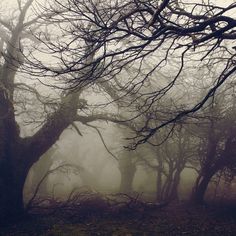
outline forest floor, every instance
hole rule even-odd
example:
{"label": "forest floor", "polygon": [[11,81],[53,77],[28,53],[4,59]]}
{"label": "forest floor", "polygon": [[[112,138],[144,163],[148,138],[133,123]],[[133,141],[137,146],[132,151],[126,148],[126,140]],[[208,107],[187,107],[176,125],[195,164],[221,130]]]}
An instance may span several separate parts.
{"label": "forest floor", "polygon": [[34,214],[16,224],[2,228],[0,232],[0,236],[25,236],[27,235],[34,236],[94,236],[98,235],[103,236],[159,236],[171,235],[176,236],[180,235],[199,236],[210,236],[219,235],[223,236],[232,235],[236,235],[236,206],[229,205],[225,206],[221,205],[193,206],[186,203],[175,203],[160,208],[153,206],[147,209],[138,208],[120,211],[115,214],[105,214],[101,211],[85,212],[79,218],[78,214],[67,214],[64,212],[58,212],[50,215],[40,214]]}

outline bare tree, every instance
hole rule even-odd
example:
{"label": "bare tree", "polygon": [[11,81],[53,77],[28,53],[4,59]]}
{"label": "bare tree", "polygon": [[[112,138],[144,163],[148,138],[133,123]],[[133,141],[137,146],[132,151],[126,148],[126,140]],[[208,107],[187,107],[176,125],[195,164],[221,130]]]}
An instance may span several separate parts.
{"label": "bare tree", "polygon": [[[30,48],[32,40],[37,44],[41,43],[31,33],[43,30],[47,30],[48,23],[44,24],[41,16],[50,17],[56,14],[48,15],[43,13],[39,16],[35,16],[32,12],[28,14],[33,3],[33,0],[28,0],[25,2],[18,1],[18,9],[12,14],[16,14],[9,20],[0,18],[1,67],[0,65],[0,99],[1,103],[0,108],[0,187],[1,191],[0,200],[0,221],[18,218],[24,213],[23,190],[25,180],[29,171],[32,166],[58,139],[63,131],[71,125],[76,128],[77,132],[81,134],[76,124],[87,124],[94,121],[101,120],[112,121],[117,122],[117,117],[112,114],[92,112],[85,113],[83,111],[87,108],[86,100],[81,97],[82,90],[77,89],[72,92],[65,90],[56,91],[56,86],[52,86],[52,90],[58,95],[56,97],[45,95],[41,88],[39,83],[28,82],[27,78],[33,79],[33,75],[30,72],[21,77],[19,73],[27,59],[26,55],[32,52]],[[22,135],[22,125],[29,122],[37,128],[27,136]],[[34,101],[37,101],[35,111],[31,111]]]}
{"label": "bare tree", "polygon": [[[179,109],[166,120],[154,127],[147,121],[136,137],[137,144],[145,142],[151,138],[160,128],[174,123],[187,116],[199,111],[224,83],[234,75],[236,70],[235,63],[235,47],[232,43],[236,36],[235,30],[236,20],[229,12],[235,11],[236,6],[233,2],[226,7],[222,7],[207,1],[192,1],[188,2],[174,0],[152,1],[129,0],[103,1],[96,0],[82,1],[74,1],[70,0],[62,1],[55,0],[51,12],[61,11],[60,16],[52,17],[52,21],[70,25],[64,31],[61,24],[62,34],[72,37],[66,41],[54,42],[47,42],[48,49],[53,51],[62,62],[62,66],[52,68],[42,65],[39,72],[56,75],[69,75],[71,87],[83,86],[97,80],[110,80],[119,77],[124,82],[119,82],[123,87],[128,88],[129,93],[135,93],[140,92],[139,96],[143,96],[142,110],[147,110],[166,95],[171,93],[176,84],[180,81],[185,70],[190,65],[196,70],[202,65],[208,66],[213,71],[217,72],[215,77],[207,91],[203,94],[199,100],[183,109]],[[154,81],[159,85],[152,92],[139,91],[148,83],[155,72],[159,72]],[[162,83],[159,78],[161,73],[165,74],[169,71],[166,82]],[[92,56],[96,59],[92,61],[83,62]],[[80,73],[85,69],[91,73]]]}
{"label": "bare tree", "polygon": [[[204,113],[202,122],[206,123],[199,129],[198,127],[198,133],[201,133],[200,137],[203,141],[199,148],[200,152],[199,160],[200,166],[200,171],[195,183],[193,190],[192,200],[197,203],[203,203],[205,194],[207,190],[209,184],[213,177],[219,173],[223,174],[224,173],[234,172],[236,162],[235,155],[236,154],[235,145],[235,98],[231,96],[231,93],[234,88],[230,86],[229,90],[224,91],[223,96],[219,97],[215,97],[213,104]],[[228,91],[230,94],[226,95]]]}

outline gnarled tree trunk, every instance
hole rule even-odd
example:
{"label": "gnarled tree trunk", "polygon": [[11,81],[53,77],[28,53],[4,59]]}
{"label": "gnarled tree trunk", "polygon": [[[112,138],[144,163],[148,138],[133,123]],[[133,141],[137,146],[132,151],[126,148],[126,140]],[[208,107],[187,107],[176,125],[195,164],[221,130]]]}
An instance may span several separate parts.
{"label": "gnarled tree trunk", "polygon": [[15,120],[13,105],[10,101],[9,97],[2,91],[0,91],[1,100],[0,113],[1,114],[0,121],[0,198],[0,219],[1,223],[12,221],[21,217],[24,213],[23,190],[25,180],[29,171],[32,166],[40,157],[44,153],[57,141],[60,135],[72,122],[74,120],[77,113],[78,94],[71,94],[63,101],[61,106],[58,111],[51,115],[39,131],[31,137],[21,138],[19,134],[19,129]]}
{"label": "gnarled tree trunk", "polygon": [[207,190],[207,188],[212,178],[215,173],[214,171],[209,171],[208,173],[202,176],[199,176],[193,189],[193,190],[191,198],[192,202],[196,204],[203,204],[204,202],[204,197]]}

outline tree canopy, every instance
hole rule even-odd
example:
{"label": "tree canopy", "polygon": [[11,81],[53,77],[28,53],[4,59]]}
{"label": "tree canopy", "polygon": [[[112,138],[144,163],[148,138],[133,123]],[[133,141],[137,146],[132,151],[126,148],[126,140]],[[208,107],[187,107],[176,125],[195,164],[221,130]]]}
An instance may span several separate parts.
{"label": "tree canopy", "polygon": [[[138,94],[142,99],[140,106],[143,111],[147,111],[167,96],[171,97],[177,84],[186,82],[182,80],[184,73],[191,80],[190,68],[197,73],[200,68],[207,68],[210,76],[214,71],[215,75],[209,87],[200,98],[189,106],[182,108],[154,127],[152,121],[146,123],[139,131],[137,143],[142,143],[147,141],[161,128],[168,125],[172,125],[185,116],[191,115],[201,109],[206,103],[210,97],[214,96],[219,87],[234,76],[236,70],[235,63],[235,47],[233,43],[236,38],[236,20],[233,14],[236,8],[236,3],[232,2],[222,7],[217,0],[214,4],[208,1],[180,1],[174,0],[152,1],[141,0],[111,1],[100,0],[78,1],[71,0],[61,1],[55,0],[48,11],[61,14],[51,17],[50,21],[58,24],[61,37],[54,41],[48,40],[46,44],[49,50],[57,56],[57,60],[61,62],[60,66],[49,67],[41,64],[39,72],[52,75],[59,76],[67,75],[67,81],[71,88],[80,87],[98,81],[114,81],[120,90],[124,90],[128,93]],[[151,78],[159,85],[148,91],[143,88],[150,82]],[[201,78],[195,81],[196,87],[201,82]],[[163,76],[167,82],[163,83]]]}

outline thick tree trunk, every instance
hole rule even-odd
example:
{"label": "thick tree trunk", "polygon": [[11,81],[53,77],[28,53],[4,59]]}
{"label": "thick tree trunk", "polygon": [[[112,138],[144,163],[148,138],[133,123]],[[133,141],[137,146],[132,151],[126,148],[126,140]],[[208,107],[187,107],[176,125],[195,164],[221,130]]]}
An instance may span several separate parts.
{"label": "thick tree trunk", "polygon": [[25,214],[24,207],[23,194],[23,190],[25,181],[29,168],[23,161],[23,159],[19,158],[18,161],[11,161],[14,160],[10,157],[7,159],[1,162],[0,169],[1,174],[0,175],[0,191],[1,189],[0,198],[0,224],[5,223],[11,222],[20,219]]}
{"label": "thick tree trunk", "polygon": [[9,178],[11,179],[1,179],[1,188],[0,213],[0,223],[5,223],[14,221],[21,218],[24,214],[23,190],[24,182],[23,180],[16,180]]}
{"label": "thick tree trunk", "polygon": [[198,177],[196,181],[195,185],[193,189],[191,199],[193,203],[198,204],[203,204],[204,202],[204,197],[209,183],[212,177],[218,170],[218,169],[217,165],[214,166],[215,159],[217,151],[217,147],[219,140],[215,133],[215,128],[214,130],[215,125],[213,121],[211,121],[208,134],[207,147],[207,151],[204,162],[202,168],[201,173]]}
{"label": "thick tree trunk", "polygon": [[134,163],[132,162],[131,157],[124,157],[119,160],[119,169],[121,174],[120,191],[121,193],[125,193],[128,194],[132,193],[133,189],[132,185],[133,183],[134,178],[136,170],[136,167]]}
{"label": "thick tree trunk", "polygon": [[170,169],[169,176],[168,174],[166,181],[165,179],[165,184],[163,184],[161,198],[162,201],[168,201],[179,200],[179,196],[178,189],[180,181],[180,176],[183,169],[182,166],[181,168],[173,170],[174,169]]}
{"label": "thick tree trunk", "polygon": [[173,177],[174,173],[174,169],[172,165],[172,163],[170,163],[168,176],[166,177],[165,182],[163,185],[162,192],[162,199],[163,201],[167,201],[169,200],[169,196],[170,194],[171,188],[173,181],[174,175]]}
{"label": "thick tree trunk", "polygon": [[21,155],[23,152],[24,146],[21,145],[21,140],[19,137],[19,130],[17,125],[15,121],[13,105],[9,99],[8,95],[9,95],[2,85],[3,89],[0,89],[0,223],[5,223],[13,220],[17,218],[21,217],[24,211],[23,198],[23,187],[27,172]]}
{"label": "thick tree trunk", "polygon": [[215,173],[208,173],[207,175],[203,176],[200,177],[198,181],[197,181],[195,186],[193,190],[193,192],[191,198],[192,202],[196,204],[203,204],[204,202],[204,197],[207,190],[208,184],[210,183],[211,179],[214,174]]}
{"label": "thick tree trunk", "polygon": [[177,171],[176,169],[176,172],[174,176],[174,179],[173,179],[171,188],[168,199],[169,199],[169,201],[177,200],[178,202],[179,198],[179,194],[178,189],[180,181],[180,175],[182,171],[183,170],[178,169]]}
{"label": "thick tree trunk", "polygon": [[135,171],[133,170],[129,170],[131,171],[125,170],[127,171],[121,171],[121,176],[120,191],[121,193],[125,193],[129,194],[132,193],[133,189],[133,187],[132,187]]}

